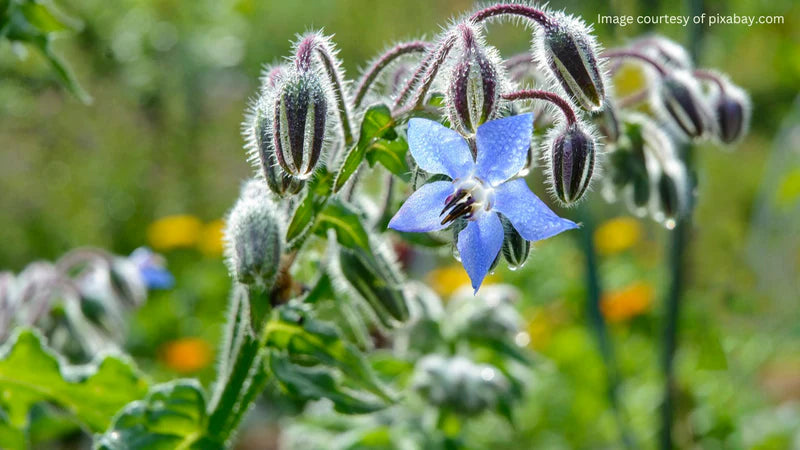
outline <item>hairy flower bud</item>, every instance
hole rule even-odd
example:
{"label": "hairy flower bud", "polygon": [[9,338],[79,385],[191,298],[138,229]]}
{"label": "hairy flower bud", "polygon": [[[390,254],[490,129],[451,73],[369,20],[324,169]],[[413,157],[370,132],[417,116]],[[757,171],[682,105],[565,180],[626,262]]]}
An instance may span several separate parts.
{"label": "hairy flower bud", "polygon": [[227,263],[233,277],[241,283],[268,286],[273,282],[277,274],[284,245],[284,232],[275,204],[271,201],[269,193],[262,180],[255,179],[248,182],[243,186],[240,196],[227,218],[225,231]]}
{"label": "hairy flower bud", "polygon": [[522,237],[505,217],[501,217],[501,221],[504,229],[504,239],[502,249],[503,256],[507,262],[510,270],[515,270],[523,266],[529,256],[531,248],[531,243]]}
{"label": "hairy flower bud", "polygon": [[447,95],[448,115],[450,121],[457,129],[466,134],[475,133],[480,125],[489,120],[494,116],[497,110],[500,91],[499,82],[501,67],[492,50],[484,47],[475,32],[470,26],[463,24],[458,28],[461,33],[463,48],[450,73],[446,95]]}
{"label": "hairy flower bud", "polygon": [[635,49],[640,49],[646,53],[652,55],[657,61],[666,65],[672,68],[688,70],[692,68],[692,61],[691,57],[684,47],[677,43],[665,37],[657,35],[652,35],[637,40],[632,43],[631,47]]}
{"label": "hairy flower bud", "polygon": [[279,196],[290,195],[298,193],[304,185],[304,181],[294,176],[288,174],[278,163],[275,151],[274,142],[272,138],[272,128],[271,117],[264,101],[260,101],[256,106],[255,112],[253,117],[254,123],[253,131],[260,164],[262,173],[270,190]]}
{"label": "hairy flower bud", "polygon": [[592,135],[583,130],[581,126],[576,123],[567,126],[564,130],[554,136],[550,141],[550,172],[552,187],[558,199],[566,205],[572,205],[582,197],[590,184],[595,165],[596,145]]}
{"label": "hairy flower bud", "polygon": [[310,177],[320,159],[326,132],[327,102],[323,86],[318,76],[313,70],[301,72],[294,72],[283,79],[276,96],[273,112],[272,126],[273,142],[277,163],[289,174],[302,180]]}
{"label": "hairy flower bud", "polygon": [[748,130],[751,111],[749,98],[743,90],[729,83],[724,83],[724,89],[719,92],[713,106],[717,127],[717,135],[720,141],[726,144],[733,144],[740,140]]}
{"label": "hairy flower bud", "polygon": [[680,131],[690,138],[698,138],[715,128],[711,118],[711,114],[699,91],[696,81],[686,71],[674,71],[665,76],[661,81],[657,96],[657,103],[665,117],[677,126]]}
{"label": "hairy flower bud", "polygon": [[537,46],[536,52],[538,60],[546,65],[564,90],[572,100],[584,110],[593,112],[603,108],[605,100],[603,74],[596,56],[598,46],[588,27],[579,19],[560,13],[555,13],[549,23],[540,27],[536,38]]}

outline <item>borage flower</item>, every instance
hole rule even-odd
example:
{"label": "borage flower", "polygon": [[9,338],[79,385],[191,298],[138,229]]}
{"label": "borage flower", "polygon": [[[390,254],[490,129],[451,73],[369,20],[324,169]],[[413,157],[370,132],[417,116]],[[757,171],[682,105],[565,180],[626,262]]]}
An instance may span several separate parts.
{"label": "borage flower", "polygon": [[389,223],[389,228],[406,232],[429,232],[444,229],[461,217],[469,222],[458,236],[457,247],[464,267],[470,278],[476,293],[502,246],[505,232],[497,213],[503,214],[523,238],[532,241],[541,240],[578,226],[571,221],[559,217],[544,204],[528,187],[524,179],[515,177],[525,165],[531,141],[533,114],[525,114],[487,122],[479,127],[476,134],[477,154],[474,160],[468,142],[458,133],[434,121],[416,118],[410,120],[408,130],[409,149],[418,166],[429,173],[448,175],[453,181],[437,181],[425,184],[410,196]]}

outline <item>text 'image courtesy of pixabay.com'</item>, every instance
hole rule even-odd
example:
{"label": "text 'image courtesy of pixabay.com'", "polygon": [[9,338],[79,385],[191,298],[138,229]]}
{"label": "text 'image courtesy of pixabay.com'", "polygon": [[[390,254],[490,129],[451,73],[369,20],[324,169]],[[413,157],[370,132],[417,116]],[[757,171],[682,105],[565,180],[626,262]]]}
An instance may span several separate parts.
{"label": "text 'image courtesy of pixabay.com'", "polygon": [[558,0],[536,3],[531,0],[215,0],[0,0],[0,450],[800,450],[800,4],[794,0]]}

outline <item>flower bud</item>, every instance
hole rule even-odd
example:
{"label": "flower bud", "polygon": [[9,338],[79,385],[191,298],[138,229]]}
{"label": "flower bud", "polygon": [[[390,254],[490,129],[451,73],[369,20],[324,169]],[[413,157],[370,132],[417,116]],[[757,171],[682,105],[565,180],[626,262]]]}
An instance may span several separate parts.
{"label": "flower bud", "polygon": [[243,187],[240,197],[227,217],[225,231],[227,263],[233,277],[241,283],[263,286],[270,286],[277,275],[284,244],[284,231],[275,205],[270,199],[269,192],[261,179],[248,181]]}
{"label": "flower bud", "polygon": [[595,163],[596,146],[593,136],[586,132],[577,124],[572,124],[567,126],[565,130],[555,135],[550,146],[550,168],[551,182],[557,198],[566,205],[572,205],[583,196],[591,181]]}
{"label": "flower bud", "polygon": [[561,13],[557,13],[552,16],[550,23],[540,27],[537,37],[538,46],[536,50],[538,60],[546,64],[558,82],[571,99],[584,110],[592,112],[603,108],[605,100],[603,74],[596,57],[597,45],[587,26],[579,19]]}
{"label": "flower bud", "polygon": [[646,53],[651,55],[659,62],[676,69],[691,69],[693,64],[691,57],[684,47],[677,43],[665,37],[657,35],[648,36],[633,42],[631,47],[642,50]]}
{"label": "flower bud", "polygon": [[480,125],[492,118],[496,114],[499,97],[499,89],[500,65],[491,49],[485,49],[475,32],[470,26],[463,24],[458,28],[462,35],[463,49],[452,69],[449,77],[446,102],[448,106],[448,114],[450,122],[459,130],[466,134],[475,133]]}
{"label": "flower bud", "polygon": [[683,71],[675,71],[663,77],[658,91],[657,100],[663,115],[671,121],[683,133],[690,138],[699,138],[715,127],[711,120],[711,114],[699,91],[696,81]]}
{"label": "flower bud", "polygon": [[655,219],[660,222],[663,221],[668,228],[673,228],[675,225],[675,220],[684,213],[688,205],[686,179],[684,166],[678,160],[670,160],[664,162],[661,172],[656,175],[655,186],[655,197],[653,200],[653,214]]}
{"label": "flower bud", "polygon": [[277,162],[287,173],[302,180],[310,178],[321,156],[326,131],[327,109],[326,95],[322,84],[313,70],[302,72],[296,72],[289,75],[282,81],[275,100],[272,124],[273,143]]}
{"label": "flower bud", "polygon": [[501,217],[501,221],[504,229],[504,239],[502,249],[503,256],[507,262],[510,270],[515,270],[523,266],[529,256],[531,248],[531,243],[522,237],[505,217]]}
{"label": "flower bud", "polygon": [[431,354],[421,359],[416,365],[412,385],[427,401],[433,405],[448,409],[458,414],[469,416],[477,414],[492,408],[505,401],[510,394],[510,385],[506,377],[496,367],[486,364],[478,364],[462,356],[446,358],[438,354]]}
{"label": "flower bud", "polygon": [[275,152],[274,142],[271,136],[272,129],[270,116],[263,102],[260,101],[256,108],[255,113],[253,118],[254,122],[255,144],[258,151],[258,159],[265,179],[270,190],[279,196],[298,194],[306,182],[287,173],[278,163]]}
{"label": "flower bud", "polygon": [[748,129],[751,111],[749,98],[745,92],[739,88],[729,83],[725,83],[724,91],[719,92],[713,107],[717,126],[717,135],[721,142],[728,144],[732,144],[740,140],[744,135]]}

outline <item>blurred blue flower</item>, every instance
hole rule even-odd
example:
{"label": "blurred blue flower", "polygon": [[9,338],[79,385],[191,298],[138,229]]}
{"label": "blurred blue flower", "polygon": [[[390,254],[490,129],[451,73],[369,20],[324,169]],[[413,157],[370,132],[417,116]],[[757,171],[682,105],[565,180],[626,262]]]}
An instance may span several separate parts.
{"label": "blurred blue flower", "polygon": [[174,286],[175,281],[173,275],[165,268],[166,264],[164,258],[160,255],[153,252],[148,247],[139,247],[130,254],[129,259],[137,268],[146,286],[150,290],[159,290],[168,289]]}
{"label": "blurred blue flower", "polygon": [[410,120],[408,130],[409,149],[419,167],[432,174],[446,174],[453,181],[437,181],[426,184],[413,193],[388,224],[391,229],[407,232],[428,232],[444,229],[462,216],[469,222],[458,235],[457,245],[462,262],[476,293],[500,250],[504,239],[504,230],[497,213],[502,213],[525,239],[532,241],[541,240],[578,226],[571,221],[559,217],[544,204],[528,187],[524,179],[515,177],[525,166],[531,141],[533,114],[524,114],[487,122],[478,128],[476,135],[477,154],[474,160],[468,142],[458,133],[434,121],[416,118]]}

